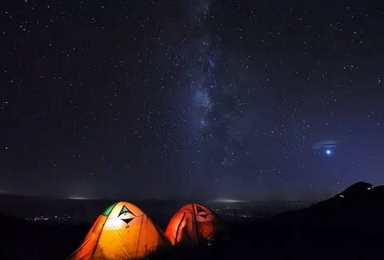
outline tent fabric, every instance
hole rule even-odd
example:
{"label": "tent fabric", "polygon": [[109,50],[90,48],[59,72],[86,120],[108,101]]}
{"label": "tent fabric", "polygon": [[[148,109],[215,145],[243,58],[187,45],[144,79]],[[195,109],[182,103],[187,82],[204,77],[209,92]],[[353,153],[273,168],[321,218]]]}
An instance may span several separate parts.
{"label": "tent fabric", "polygon": [[166,237],[168,238],[172,245],[180,244],[181,245],[203,245],[216,240],[221,236],[223,229],[223,225],[221,221],[214,212],[207,207],[197,203],[193,203],[184,206],[173,216],[169,223],[165,232]]}
{"label": "tent fabric", "polygon": [[109,207],[97,218],[82,244],[68,259],[73,260],[113,260],[138,259],[156,251],[167,244],[167,240],[161,230],[156,226],[146,214],[133,204],[126,202],[119,202]]}

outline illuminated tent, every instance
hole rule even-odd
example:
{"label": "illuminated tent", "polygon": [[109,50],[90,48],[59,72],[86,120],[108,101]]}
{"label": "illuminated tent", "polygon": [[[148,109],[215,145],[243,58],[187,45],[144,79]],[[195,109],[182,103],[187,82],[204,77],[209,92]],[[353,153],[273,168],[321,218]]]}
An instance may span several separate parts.
{"label": "illuminated tent", "polygon": [[214,212],[213,212],[208,208],[200,204],[192,203],[183,207],[173,216],[168,225],[165,234],[170,241],[172,245],[180,244],[181,245],[206,245],[215,241],[222,235],[223,229],[223,225],[221,221]]}
{"label": "illuminated tent", "polygon": [[166,245],[167,240],[162,232],[151,220],[146,214],[133,204],[126,202],[118,202],[109,207],[97,218],[82,244],[69,258],[71,260],[105,260],[136,259],[144,257],[148,254],[152,253]]}

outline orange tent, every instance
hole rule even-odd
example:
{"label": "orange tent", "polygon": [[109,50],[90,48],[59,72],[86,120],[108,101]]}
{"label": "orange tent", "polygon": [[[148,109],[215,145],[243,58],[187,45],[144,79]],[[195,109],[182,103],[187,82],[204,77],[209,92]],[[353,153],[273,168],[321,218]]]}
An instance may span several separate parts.
{"label": "orange tent", "polygon": [[81,246],[68,258],[71,260],[102,260],[133,259],[141,258],[153,252],[165,245],[167,241],[163,233],[151,220],[146,214],[133,204],[126,202],[118,202],[107,208],[96,220]]}
{"label": "orange tent", "polygon": [[173,216],[168,225],[165,234],[172,244],[173,245],[177,244],[188,245],[201,245],[210,243],[215,241],[218,237],[222,235],[223,225],[221,221],[214,212],[212,212],[209,208],[197,203],[192,203],[183,207]]}

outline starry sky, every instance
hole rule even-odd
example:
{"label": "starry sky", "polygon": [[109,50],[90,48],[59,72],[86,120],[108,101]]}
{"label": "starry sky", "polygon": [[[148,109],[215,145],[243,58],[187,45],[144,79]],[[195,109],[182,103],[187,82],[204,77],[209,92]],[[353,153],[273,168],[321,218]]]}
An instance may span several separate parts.
{"label": "starry sky", "polygon": [[316,199],[332,195],[359,180],[380,184],[384,183],[384,4],[381,0],[316,1],[312,0],[245,1],[241,0],[108,1],[93,0],[2,0],[0,8],[0,192],[51,197],[123,198],[248,199]]}

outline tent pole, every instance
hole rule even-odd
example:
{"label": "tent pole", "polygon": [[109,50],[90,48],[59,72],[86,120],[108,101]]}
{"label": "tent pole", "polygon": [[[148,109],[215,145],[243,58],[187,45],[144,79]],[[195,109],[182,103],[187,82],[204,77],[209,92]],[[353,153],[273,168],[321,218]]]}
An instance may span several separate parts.
{"label": "tent pole", "polygon": [[195,228],[197,241],[197,245],[200,246],[199,239],[199,234],[197,225],[196,216],[195,205],[196,204],[192,203],[193,216]]}

